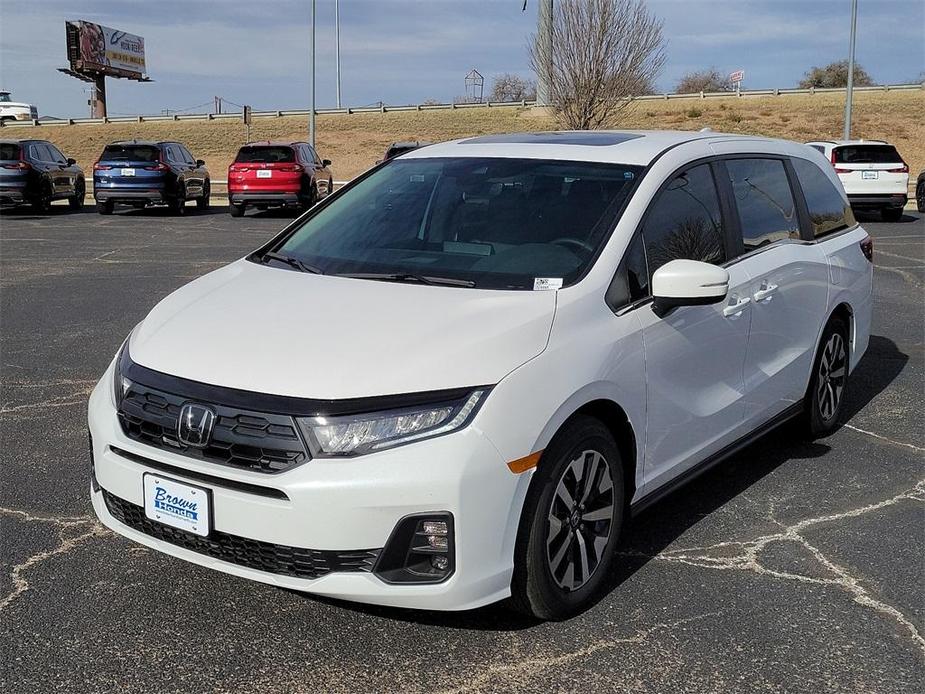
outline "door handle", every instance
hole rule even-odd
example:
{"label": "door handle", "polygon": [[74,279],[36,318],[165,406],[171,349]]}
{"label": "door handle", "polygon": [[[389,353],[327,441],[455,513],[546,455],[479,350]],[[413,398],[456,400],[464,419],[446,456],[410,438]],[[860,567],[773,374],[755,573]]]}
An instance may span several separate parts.
{"label": "door handle", "polygon": [[775,284],[769,284],[766,282],[762,282],[760,289],[752,296],[757,303],[764,300],[775,294],[779,286]]}
{"label": "door handle", "polygon": [[[745,297],[746,298],[739,299],[725,307],[722,314],[726,317],[732,317],[741,314],[747,305],[751,302],[751,298]],[[732,300],[737,299],[734,296]]]}

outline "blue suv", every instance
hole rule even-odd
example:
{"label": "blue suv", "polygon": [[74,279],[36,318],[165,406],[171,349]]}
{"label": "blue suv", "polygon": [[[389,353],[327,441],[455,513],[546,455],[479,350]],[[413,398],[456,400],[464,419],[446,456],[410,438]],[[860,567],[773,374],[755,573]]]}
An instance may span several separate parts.
{"label": "blue suv", "polygon": [[99,214],[112,214],[115,204],[125,204],[140,208],[152,205],[167,205],[174,214],[184,214],[187,200],[195,200],[199,209],[208,209],[210,194],[210,177],[203,160],[194,158],[183,144],[171,141],[159,142],[134,140],[116,142],[106,146],[94,167],[94,195]]}

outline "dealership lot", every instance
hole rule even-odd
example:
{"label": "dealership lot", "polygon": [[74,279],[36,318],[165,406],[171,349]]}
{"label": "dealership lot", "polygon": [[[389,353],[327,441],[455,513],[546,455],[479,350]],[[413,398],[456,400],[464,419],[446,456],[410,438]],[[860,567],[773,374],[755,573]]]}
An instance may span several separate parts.
{"label": "dealership lot", "polygon": [[269,212],[232,220],[224,207],[172,219],[165,210],[70,214],[58,207],[46,218],[21,210],[0,215],[0,369],[0,412],[2,569],[0,595],[5,691],[263,691],[495,691],[514,688],[539,691],[911,691],[925,676],[925,568],[925,465],[921,410],[925,379],[921,301],[925,279],[925,220],[909,211],[899,224],[862,219],[875,240],[876,306],[870,347],[851,384],[848,424],[826,440],[803,445],[780,429],[640,516],[621,549],[623,563],[608,594],[595,607],[566,623],[535,624],[496,607],[463,614],[409,612],[324,601],[219,574],[147,550],[105,531],[92,517],[88,497],[85,407],[88,393],[128,331],[169,291],[259,245],[289,220]]}

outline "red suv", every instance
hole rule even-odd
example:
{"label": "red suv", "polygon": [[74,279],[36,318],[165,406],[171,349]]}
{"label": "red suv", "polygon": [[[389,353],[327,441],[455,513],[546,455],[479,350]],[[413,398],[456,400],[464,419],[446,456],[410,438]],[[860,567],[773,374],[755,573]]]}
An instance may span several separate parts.
{"label": "red suv", "polygon": [[309,208],[333,190],[333,180],[329,168],[330,160],[320,158],[311,145],[305,142],[279,142],[268,141],[249,143],[242,146],[228,171],[228,190],[230,214],[234,217],[242,217],[248,205],[263,210],[272,207],[290,207],[302,210]]}

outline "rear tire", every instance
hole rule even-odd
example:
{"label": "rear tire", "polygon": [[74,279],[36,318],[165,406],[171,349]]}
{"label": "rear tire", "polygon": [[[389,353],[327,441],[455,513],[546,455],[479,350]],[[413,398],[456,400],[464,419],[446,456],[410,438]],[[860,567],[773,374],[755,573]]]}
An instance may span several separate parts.
{"label": "rear tire", "polygon": [[811,439],[824,437],[832,433],[837,427],[843,410],[848,383],[850,335],[848,326],[842,318],[833,316],[825,328],[818,348],[808,389],[804,399],[804,409],[802,417],[802,427],[806,435]]}
{"label": "rear tire", "polygon": [[515,552],[511,605],[518,611],[540,619],[559,620],[574,615],[589,606],[608,578],[624,517],[624,488],[622,463],[616,443],[607,428],[597,419],[586,416],[575,416],[558,433],[545,451],[531,481],[521,519]]}
{"label": "rear tire", "polygon": [[210,184],[207,180],[204,185],[202,196],[196,201],[197,207],[200,210],[207,210],[210,205]]}
{"label": "rear tire", "polygon": [[111,215],[114,210],[114,203],[111,201],[104,201],[102,202],[97,202],[96,208],[98,213],[102,215]]}
{"label": "rear tire", "polygon": [[46,215],[51,213],[52,193],[51,186],[46,182],[41,183],[39,192],[32,202],[33,211],[38,214]]}
{"label": "rear tire", "polygon": [[920,213],[925,213],[925,182],[918,184],[916,190],[916,195],[917,211]]}
{"label": "rear tire", "polygon": [[69,207],[73,210],[80,210],[84,207],[86,189],[84,181],[80,178],[75,185],[75,195],[68,199]]}
{"label": "rear tire", "polygon": [[245,206],[236,204],[229,204],[229,212],[232,217],[242,217],[245,212]]}
{"label": "rear tire", "polygon": [[181,186],[179,186],[176,195],[170,204],[170,210],[175,215],[181,216],[185,215],[186,203],[186,194],[185,189]]}
{"label": "rear tire", "polygon": [[899,222],[903,216],[903,208],[882,208],[881,213],[882,219],[886,222]]}

